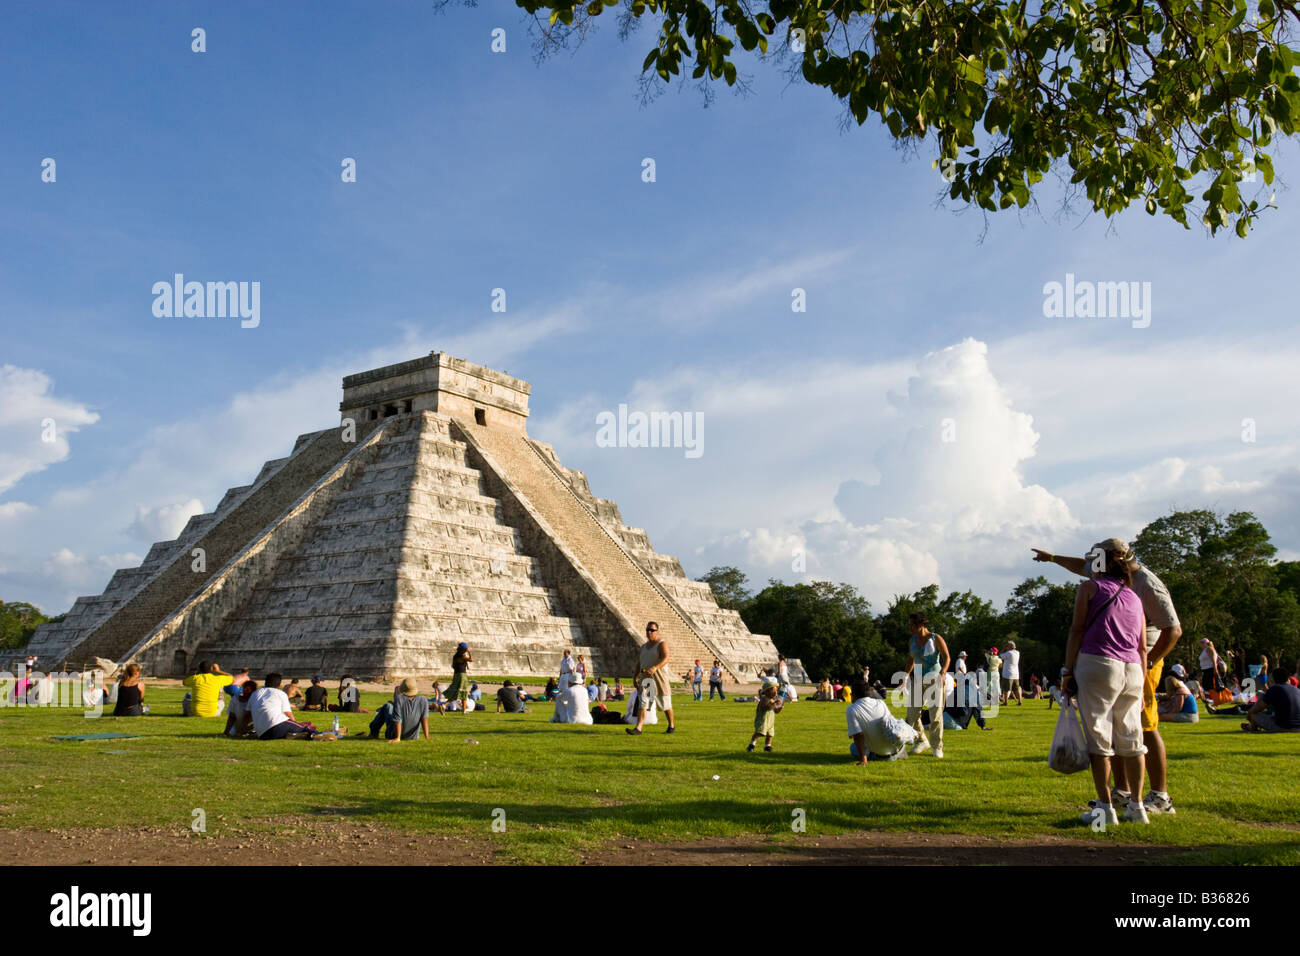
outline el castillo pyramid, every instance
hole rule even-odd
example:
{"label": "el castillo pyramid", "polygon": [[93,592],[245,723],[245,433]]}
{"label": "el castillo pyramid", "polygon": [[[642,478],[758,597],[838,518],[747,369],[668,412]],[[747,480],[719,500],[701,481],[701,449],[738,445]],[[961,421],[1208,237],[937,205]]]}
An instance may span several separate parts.
{"label": "el castillo pyramid", "polygon": [[101,596],[79,598],[64,620],[41,627],[29,644],[44,669],[87,666],[97,658],[139,663],[147,674],[179,677],[202,658],[264,672],[421,676],[445,672],[457,643],[470,642],[477,674],[556,674],[565,647],[586,655],[598,675],[631,675],[647,621],[657,620],[681,674],[699,657],[706,667],[717,657],[733,680],[749,680],[778,657],[770,637],[750,634],[737,612],[719,608],[708,586],[688,579],[677,559],[655,553],[644,530],[626,526],[614,501],[593,497],[583,473],[563,467],[550,446],[526,435],[529,383],[435,351],[425,357],[344,377],[341,426],[299,436],[289,456],[267,462],[251,484],[229,490],[213,512],[192,517],[176,540],[154,544],[140,567],[117,571]]}

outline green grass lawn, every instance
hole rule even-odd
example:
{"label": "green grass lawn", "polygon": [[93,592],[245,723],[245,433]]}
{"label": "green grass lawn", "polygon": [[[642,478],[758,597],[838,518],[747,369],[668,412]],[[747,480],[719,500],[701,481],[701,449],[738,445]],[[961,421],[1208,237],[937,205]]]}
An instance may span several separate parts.
{"label": "green grass lawn", "polygon": [[[794,839],[865,830],[982,834],[1003,837],[1072,836],[1091,840],[1189,848],[1178,863],[1300,863],[1300,735],[1245,735],[1235,719],[1204,717],[1198,725],[1172,725],[1165,730],[1177,816],[1153,818],[1151,826],[1121,825],[1097,835],[1074,821],[1092,791],[1087,773],[1064,777],[1047,769],[1046,756],[1056,716],[1040,700],[1001,710],[988,731],[948,731],[942,762],[929,755],[859,768],[848,758],[843,705],[800,701],[778,716],[775,753],[744,753],[752,726],[753,704],[689,701],[689,693],[676,696],[679,733],[666,737],[663,722],[633,739],[621,727],[552,725],[547,704],[526,715],[433,715],[431,741],[395,744],[357,739],[324,742],[231,740],[218,735],[225,719],[180,718],[180,689],[149,688],[154,717],[88,720],[74,710],[0,708],[0,828],[189,827],[192,807],[206,809],[209,837],[219,837],[223,826],[273,829],[284,817],[336,812],[355,820],[425,833],[467,835],[495,841],[502,861],[557,862],[624,837],[678,842],[702,836],[773,835]],[[104,732],[139,733],[139,739],[80,742],[55,741],[53,735]],[[341,715],[350,734],[364,734],[368,715]],[[790,832],[795,807],[806,812],[806,837]],[[506,810],[507,832],[491,833],[492,811]],[[385,696],[367,693],[362,705],[374,710]],[[327,727],[330,714],[309,717]]]}

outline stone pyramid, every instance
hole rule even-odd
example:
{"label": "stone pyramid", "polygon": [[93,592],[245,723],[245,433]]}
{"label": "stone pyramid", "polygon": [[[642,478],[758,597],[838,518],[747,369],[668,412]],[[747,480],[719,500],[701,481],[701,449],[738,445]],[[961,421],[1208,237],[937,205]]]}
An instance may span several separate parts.
{"label": "stone pyramid", "polygon": [[750,634],[737,612],[719,608],[708,586],[688,579],[677,559],[655,553],[644,530],[626,526],[614,502],[592,496],[583,473],[564,468],[550,446],[526,436],[529,383],[436,351],[418,359],[345,377],[341,427],[301,435],[289,457],[266,462],[253,484],[229,490],[213,513],[192,517],[176,540],[154,544],[141,566],[116,572],[102,596],[79,598],[63,622],[42,626],[29,645],[46,669],[82,667],[98,658],[137,663],[154,676],[186,674],[199,659],[299,675],[418,676],[445,673],[457,643],[469,641],[479,674],[546,675],[557,673],[564,648],[586,655],[596,675],[631,675],[646,621],[656,619],[674,657],[674,675],[718,658],[732,680],[751,680],[778,655],[769,637]]}

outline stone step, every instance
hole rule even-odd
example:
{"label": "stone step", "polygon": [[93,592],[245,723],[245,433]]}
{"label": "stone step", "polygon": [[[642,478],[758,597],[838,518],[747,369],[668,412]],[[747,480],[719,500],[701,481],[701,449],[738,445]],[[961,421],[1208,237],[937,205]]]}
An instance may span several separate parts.
{"label": "stone step", "polygon": [[[463,425],[463,432],[480,447],[535,509],[556,536],[633,626],[639,628],[648,620],[656,620],[673,656],[679,659],[712,659],[713,655],[690,624],[667,600],[604,526],[595,517],[569,485],[543,458],[524,436],[482,427]],[[644,640],[638,633],[634,640]]]}

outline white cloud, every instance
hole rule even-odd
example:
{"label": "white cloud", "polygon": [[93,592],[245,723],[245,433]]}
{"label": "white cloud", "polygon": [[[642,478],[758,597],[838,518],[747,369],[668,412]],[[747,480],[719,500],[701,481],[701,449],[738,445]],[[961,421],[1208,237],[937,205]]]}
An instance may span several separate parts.
{"label": "white cloud", "polygon": [[53,395],[53,380],[42,371],[6,364],[0,367],[0,493],[7,491],[25,477],[66,459],[70,450],[67,436],[97,421],[99,416],[80,403]]}
{"label": "white cloud", "polygon": [[185,502],[153,508],[137,505],[137,515],[128,530],[136,538],[152,542],[173,540],[178,536],[191,516],[205,513],[201,501],[197,498],[192,498]]}

